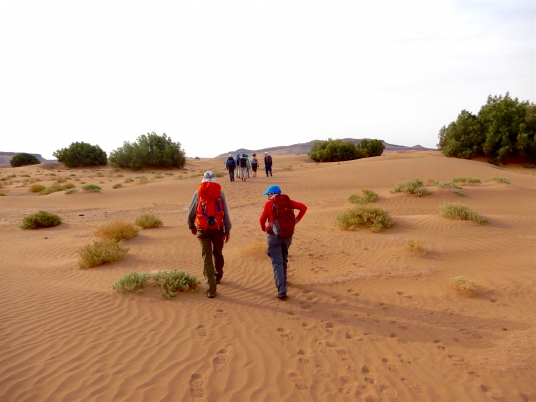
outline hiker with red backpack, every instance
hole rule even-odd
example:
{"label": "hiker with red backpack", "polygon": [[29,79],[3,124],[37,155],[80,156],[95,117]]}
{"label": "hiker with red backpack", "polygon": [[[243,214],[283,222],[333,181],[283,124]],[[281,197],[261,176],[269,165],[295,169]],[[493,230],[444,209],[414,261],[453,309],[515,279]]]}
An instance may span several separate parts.
{"label": "hiker with red backpack", "polygon": [[[268,200],[265,205],[260,218],[260,225],[263,232],[267,233],[268,254],[271,260],[274,273],[274,281],[278,290],[277,299],[286,300],[287,296],[287,278],[288,250],[291,244],[295,226],[303,217],[306,212],[307,208],[304,204],[291,200],[287,195],[281,194],[281,190],[279,186],[274,185],[269,187],[262,195],[268,195]],[[299,210],[298,216],[295,216],[294,209]]]}
{"label": "hiker with red backpack", "polygon": [[225,196],[221,188],[220,184],[216,183],[216,177],[212,171],[205,172],[201,183],[193,196],[191,204],[189,208],[187,222],[192,234],[196,235],[202,248],[202,255],[204,262],[204,274],[208,288],[206,292],[208,298],[214,298],[216,294],[216,289],[223,276],[224,258],[222,252],[225,243],[229,241],[230,237],[231,223],[227,207]]}

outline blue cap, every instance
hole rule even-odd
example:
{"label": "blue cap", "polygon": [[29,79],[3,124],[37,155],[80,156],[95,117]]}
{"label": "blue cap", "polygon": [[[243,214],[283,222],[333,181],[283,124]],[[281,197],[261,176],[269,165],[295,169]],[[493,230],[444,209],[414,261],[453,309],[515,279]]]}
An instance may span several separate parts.
{"label": "blue cap", "polygon": [[262,194],[264,195],[268,195],[269,193],[280,194],[281,194],[281,190],[279,186],[275,185],[271,185],[273,186],[268,187],[267,191]]}

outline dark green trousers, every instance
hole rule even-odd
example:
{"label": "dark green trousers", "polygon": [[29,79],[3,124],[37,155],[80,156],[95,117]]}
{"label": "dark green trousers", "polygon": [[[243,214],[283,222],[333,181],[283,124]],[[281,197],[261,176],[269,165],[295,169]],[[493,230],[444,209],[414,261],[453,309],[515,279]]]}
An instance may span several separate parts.
{"label": "dark green trousers", "polygon": [[197,233],[197,237],[201,245],[204,264],[204,271],[203,271],[208,289],[207,292],[211,294],[215,294],[216,288],[216,280],[220,280],[223,276],[224,258],[222,252],[224,244],[224,232],[221,230],[206,230],[198,229]]}

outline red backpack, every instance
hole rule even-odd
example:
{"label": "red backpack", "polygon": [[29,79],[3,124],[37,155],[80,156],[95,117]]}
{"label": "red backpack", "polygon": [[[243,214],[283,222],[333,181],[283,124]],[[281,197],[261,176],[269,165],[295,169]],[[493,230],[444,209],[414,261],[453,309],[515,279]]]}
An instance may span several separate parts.
{"label": "red backpack", "polygon": [[289,197],[283,194],[273,196],[273,204],[272,208],[275,216],[274,222],[271,222],[272,230],[277,237],[282,239],[291,238],[293,235],[295,227],[295,221],[294,208]]}
{"label": "red backpack", "polygon": [[209,230],[214,230],[223,228],[224,224],[224,211],[220,184],[211,182],[202,182],[198,188],[198,203],[195,224],[198,229]]}

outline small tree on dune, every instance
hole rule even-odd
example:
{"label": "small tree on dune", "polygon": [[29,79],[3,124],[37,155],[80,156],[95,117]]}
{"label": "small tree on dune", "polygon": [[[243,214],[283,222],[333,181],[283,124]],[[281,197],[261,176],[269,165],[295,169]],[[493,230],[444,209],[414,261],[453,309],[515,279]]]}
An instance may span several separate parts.
{"label": "small tree on dune", "polygon": [[40,164],[41,162],[33,155],[26,153],[19,153],[11,158],[10,163],[12,167],[19,167],[25,165],[29,165]]}
{"label": "small tree on dune", "polygon": [[62,163],[68,167],[79,167],[90,166],[107,165],[107,154],[97,145],[92,145],[88,143],[80,142],[73,142],[68,148],[64,148],[56,151],[52,154]]}

